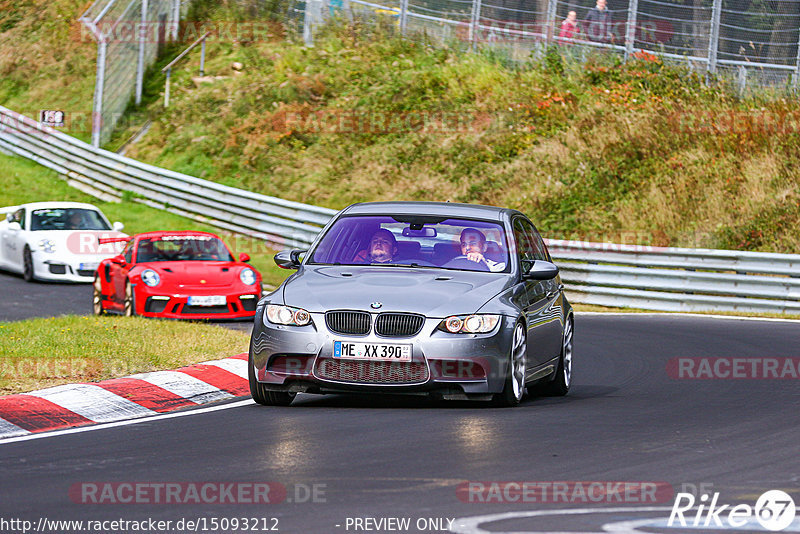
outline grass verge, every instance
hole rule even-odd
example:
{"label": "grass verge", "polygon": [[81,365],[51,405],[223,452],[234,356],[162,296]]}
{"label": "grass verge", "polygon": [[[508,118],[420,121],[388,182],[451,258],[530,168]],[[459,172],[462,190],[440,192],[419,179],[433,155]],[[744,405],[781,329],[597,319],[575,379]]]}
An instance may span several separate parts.
{"label": "grass verge", "polygon": [[25,392],[68,383],[96,381],[136,373],[175,368],[203,361],[228,357],[248,351],[249,336],[245,333],[207,324],[120,317],[62,316],[61,317],[0,323],[0,395]]}

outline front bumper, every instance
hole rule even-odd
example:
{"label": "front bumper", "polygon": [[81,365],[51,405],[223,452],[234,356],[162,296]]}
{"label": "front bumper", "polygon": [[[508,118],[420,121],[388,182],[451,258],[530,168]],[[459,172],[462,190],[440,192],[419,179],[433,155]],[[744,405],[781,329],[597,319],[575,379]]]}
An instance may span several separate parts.
{"label": "front bumper", "polygon": [[[140,316],[176,319],[203,320],[239,320],[252,319],[255,315],[257,303],[260,297],[259,285],[251,286],[247,289],[241,288],[210,288],[194,289],[177,293],[165,291],[156,287],[152,288],[140,283],[134,287],[136,313]],[[225,296],[225,304],[199,306],[189,304],[189,298],[197,296]]]}
{"label": "front bumper", "polygon": [[[252,336],[250,351],[257,380],[271,390],[319,393],[342,391],[388,392],[392,393],[437,392],[450,396],[491,394],[503,391],[512,342],[514,322],[513,318],[503,316],[495,329],[488,334],[453,334],[437,330],[442,318],[427,318],[418,334],[411,337],[392,337],[378,336],[373,332],[363,336],[342,335],[328,330],[323,313],[312,313],[312,323],[303,327],[263,324],[261,311],[257,316]],[[334,341],[369,343],[412,344],[412,359],[409,363],[333,358]],[[372,314],[373,324],[377,314]]]}
{"label": "front bumper", "polygon": [[34,277],[39,280],[50,281],[93,282],[97,267],[104,257],[96,257],[57,258],[38,251],[33,253],[33,258]]}

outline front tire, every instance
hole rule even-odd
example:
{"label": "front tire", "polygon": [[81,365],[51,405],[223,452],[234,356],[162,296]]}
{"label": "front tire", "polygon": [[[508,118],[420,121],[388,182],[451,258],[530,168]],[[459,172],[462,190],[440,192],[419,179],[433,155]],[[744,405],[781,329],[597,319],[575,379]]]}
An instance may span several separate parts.
{"label": "front tire", "polygon": [[291,392],[271,391],[266,389],[262,384],[257,381],[255,374],[255,369],[251,352],[248,359],[248,372],[249,386],[252,398],[258,404],[266,406],[289,406],[296,396],[296,393]]}
{"label": "front tire", "polygon": [[544,395],[553,396],[565,396],[569,391],[571,385],[572,375],[573,335],[573,321],[570,316],[565,324],[562,345],[562,349],[555,377],[552,382],[546,384],[542,391]]}
{"label": "front tire", "polygon": [[26,245],[23,252],[23,277],[26,282],[33,282],[34,278],[34,270],[32,256],[30,248]]}
{"label": "front tire", "polygon": [[515,326],[513,335],[512,346],[506,379],[502,393],[495,394],[493,401],[496,406],[507,407],[513,407],[519,405],[525,393],[525,383],[527,363],[527,337],[525,326],[520,322]]}
{"label": "front tire", "polygon": [[136,316],[135,301],[135,295],[133,291],[129,280],[127,279],[125,289],[125,295],[124,299],[123,312],[124,316],[129,317]]}
{"label": "front tire", "polygon": [[103,307],[102,290],[101,282],[99,276],[96,275],[93,284],[93,314],[97,316],[104,315],[105,311]]}

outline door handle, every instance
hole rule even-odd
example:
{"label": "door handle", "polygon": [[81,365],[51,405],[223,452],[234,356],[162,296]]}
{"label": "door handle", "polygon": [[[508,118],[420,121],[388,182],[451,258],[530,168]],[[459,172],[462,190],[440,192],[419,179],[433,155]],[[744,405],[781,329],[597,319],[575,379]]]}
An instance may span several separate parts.
{"label": "door handle", "polygon": [[546,294],[546,296],[548,299],[556,296],[563,290],[564,286],[563,284],[559,284],[558,288],[551,291]]}

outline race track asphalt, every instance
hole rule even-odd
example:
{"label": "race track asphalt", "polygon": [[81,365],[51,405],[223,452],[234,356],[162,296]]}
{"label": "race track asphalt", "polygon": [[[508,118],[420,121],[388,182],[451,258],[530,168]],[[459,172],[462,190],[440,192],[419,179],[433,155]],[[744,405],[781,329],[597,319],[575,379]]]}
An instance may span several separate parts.
{"label": "race track asphalt", "polygon": [[[44,317],[53,317],[63,315],[92,315],[92,285],[83,283],[36,282],[26,283],[21,276],[5,271],[0,271],[0,322],[7,321],[17,321],[31,318]],[[232,321],[215,323],[227,328],[239,330],[249,333],[252,329],[251,321]]]}
{"label": "race track asphalt", "polygon": [[[511,512],[517,514],[483,527],[490,532],[602,532],[603,524],[645,519],[665,521],[670,511],[637,511],[642,504],[671,507],[674,493],[686,485],[702,486],[709,493],[720,492],[719,503],[752,503],[767,489],[784,489],[799,503],[800,390],[797,379],[678,379],[667,371],[671,359],[680,357],[797,358],[800,344],[799,323],[650,315],[583,315],[576,318],[574,387],[566,398],[527,398],[518,409],[498,409],[470,403],[436,403],[419,398],[300,395],[291,407],[260,407],[249,401],[215,411],[194,411],[182,416],[0,444],[0,518],[99,520],[173,520],[172,533],[178,519],[221,518],[263,518],[279,532],[305,533],[442,531],[436,528],[416,529],[418,518],[457,518]],[[287,488],[288,500],[270,504],[157,504],[142,502],[95,504],[82,502],[79,490],[101,483],[185,483],[272,482]],[[660,502],[585,502],[570,493],[569,502],[506,502],[469,502],[469,494],[457,493],[460,484],[479,481],[553,482],[558,481],[665,482],[672,488]],[[411,518],[411,529],[354,529],[356,518]],[[570,509],[587,513],[521,518],[515,515]],[[319,492],[315,503],[303,498],[312,486]],[[677,532],[653,527],[642,532]],[[228,525],[224,532],[243,532]]]}

